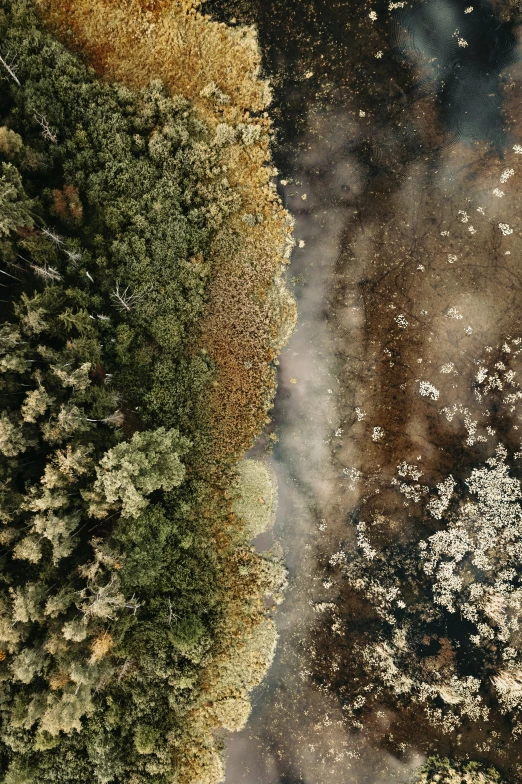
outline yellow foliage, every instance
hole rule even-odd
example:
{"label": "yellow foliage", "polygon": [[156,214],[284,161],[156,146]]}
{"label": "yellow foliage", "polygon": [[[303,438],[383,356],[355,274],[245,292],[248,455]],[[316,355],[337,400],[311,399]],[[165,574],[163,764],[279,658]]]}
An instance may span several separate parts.
{"label": "yellow foliage", "polygon": [[55,691],[64,687],[68,683],[70,682],[70,678],[68,674],[64,672],[59,672],[49,678],[49,685],[51,690]]}
{"label": "yellow foliage", "polygon": [[203,323],[200,348],[205,348],[216,365],[216,377],[209,404],[213,417],[213,457],[221,458],[239,457],[261,431],[275,390],[274,362],[283,340],[289,337],[296,315],[295,303],[280,281],[281,268],[291,246],[291,220],[281,204],[271,179],[276,172],[270,165],[271,122],[264,111],[271,97],[267,82],[259,77],[261,58],[254,30],[249,27],[231,27],[212,21],[197,9],[199,3],[188,0],[128,0],[124,5],[115,0],[35,0],[44,20],[70,47],[82,50],[98,73],[111,80],[118,80],[136,89],[159,77],[174,95],[181,94],[190,99],[210,126],[216,128],[216,138],[228,127],[234,129],[234,141],[223,146],[223,166],[229,183],[241,197],[241,208],[217,231],[211,252],[212,273],[207,316]]}
{"label": "yellow foliage", "polygon": [[246,27],[231,28],[211,20],[197,10],[198,3],[191,0],[129,0],[123,4],[117,0],[37,0],[37,6],[54,31],[62,35],[68,31],[66,40],[69,46],[82,50],[99,73],[138,88],[158,78],[168,84],[174,94],[181,94],[202,106],[206,103],[200,92],[215,82],[220,91],[231,99],[224,114],[237,117],[237,110],[262,111],[270,98],[267,83],[257,78],[260,67],[260,55],[253,29]]}
{"label": "yellow foliage", "polygon": [[92,654],[88,662],[91,664],[98,662],[110,652],[113,646],[113,640],[110,634],[106,633],[95,638],[89,645]]}

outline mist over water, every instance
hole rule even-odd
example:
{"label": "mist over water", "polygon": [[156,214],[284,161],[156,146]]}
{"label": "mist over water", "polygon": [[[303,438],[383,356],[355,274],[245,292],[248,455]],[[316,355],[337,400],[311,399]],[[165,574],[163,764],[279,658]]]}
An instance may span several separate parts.
{"label": "mist over water", "polygon": [[[430,724],[422,704],[391,697],[366,670],[360,652],[381,637],[382,622],[371,603],[354,590],[350,567],[367,547],[383,553],[396,546],[411,548],[436,530],[420,511],[421,495],[437,499],[435,487],[451,475],[463,488],[471,470],[493,456],[499,442],[514,452],[520,444],[515,406],[505,415],[472,392],[477,369],[488,362],[517,367],[510,341],[522,333],[521,275],[522,156],[513,148],[522,143],[520,116],[522,93],[519,29],[506,20],[502,5],[444,0],[411,3],[309,2],[210,3],[209,9],[228,21],[255,23],[274,87],[275,153],[285,203],[295,217],[296,248],[287,274],[299,304],[298,328],[280,357],[279,388],[272,417],[279,440],[270,459],[278,479],[279,510],[270,546],[283,552],[290,576],[287,598],[276,614],[280,640],[274,664],[254,700],[252,715],[245,730],[228,738],[227,782],[257,784],[362,784],[411,781],[428,754],[474,759],[494,765],[512,782],[522,781],[522,756],[506,719],[492,708],[488,721],[465,716],[455,731]],[[458,641],[448,658],[462,676],[475,674],[475,662],[457,628],[436,631]],[[446,666],[434,631],[418,632],[421,662],[439,657],[441,673]],[[253,451],[262,456],[265,439]],[[443,408],[457,412],[450,420]]]}

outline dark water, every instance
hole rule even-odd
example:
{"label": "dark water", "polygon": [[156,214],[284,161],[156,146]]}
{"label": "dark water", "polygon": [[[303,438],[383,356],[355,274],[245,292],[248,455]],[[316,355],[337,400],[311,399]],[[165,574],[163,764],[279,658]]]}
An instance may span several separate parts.
{"label": "dark water", "polygon": [[[508,19],[509,4],[442,0],[408,3],[320,2],[269,0],[224,0],[207,5],[222,20],[255,23],[274,90],[275,156],[283,199],[296,219],[296,246],[288,275],[299,304],[299,327],[281,356],[280,385],[272,418],[279,440],[271,459],[279,480],[280,507],[271,545],[283,551],[291,576],[287,599],[278,612],[280,642],[272,670],[256,695],[249,726],[228,740],[227,782],[261,784],[407,782],[429,753],[494,763],[511,782],[522,781],[522,753],[512,735],[513,723],[492,709],[488,720],[467,718],[449,732],[428,722],[423,706],[378,689],[361,662],[361,653],[383,626],[370,603],[354,589],[345,566],[357,558],[357,522],[372,519],[372,545],[384,552],[433,533],[411,498],[397,492],[397,469],[403,462],[422,466],[424,486],[432,488],[450,474],[462,484],[472,468],[492,455],[498,439],[514,452],[517,447],[518,409],[504,416],[493,406],[485,413],[472,393],[473,375],[482,356],[501,357],[503,341],[522,332],[521,274],[522,157],[512,147],[522,143],[522,90],[518,27]],[[418,656],[423,660],[442,659],[440,640],[445,635],[454,641],[459,676],[475,674],[481,654],[466,647],[461,619],[450,628],[418,632]],[[469,417],[496,434],[470,446],[440,409],[442,405],[466,407]],[[438,394],[420,391],[425,382]]]}

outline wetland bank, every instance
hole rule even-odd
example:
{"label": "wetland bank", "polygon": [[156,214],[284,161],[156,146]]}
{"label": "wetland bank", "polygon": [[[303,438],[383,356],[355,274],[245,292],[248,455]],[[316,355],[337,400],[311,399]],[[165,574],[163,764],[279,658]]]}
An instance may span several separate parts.
{"label": "wetland bank", "polygon": [[124,0],[0,0],[0,282],[3,321],[0,327],[0,774],[5,784],[218,784],[389,784],[522,782],[522,386],[521,260],[522,248],[522,7],[519,0],[333,0]]}
{"label": "wetland bank", "polygon": [[279,512],[274,535],[290,570],[290,586],[278,620],[281,638],[273,667],[260,690],[247,729],[228,741],[227,782],[373,782],[417,780],[415,770],[429,754],[494,766],[506,781],[522,781],[519,703],[522,693],[520,618],[520,353],[522,333],[520,292],[522,135],[520,123],[521,78],[519,8],[511,3],[463,3],[432,0],[416,3],[259,3],[239,0],[209,5],[224,21],[255,23],[275,94],[273,109],[277,134],[274,152],[285,203],[295,218],[295,248],[289,272],[299,307],[298,327],[280,359],[280,384],[274,409],[279,439],[272,461],[279,481]]}

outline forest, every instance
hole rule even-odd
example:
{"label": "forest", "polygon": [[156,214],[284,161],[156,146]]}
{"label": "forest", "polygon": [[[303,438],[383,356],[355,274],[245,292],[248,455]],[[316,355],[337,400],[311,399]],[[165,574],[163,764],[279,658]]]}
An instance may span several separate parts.
{"label": "forest", "polygon": [[[270,91],[258,75],[258,54],[251,30],[229,31],[203,17],[191,3],[130,3],[122,29],[130,35],[140,25],[208,51],[190,84],[176,82],[183,52],[170,49],[171,71],[133,73],[128,62],[128,41],[94,51],[111,32],[111,3],[75,4],[73,14],[66,4],[3,0],[0,4],[0,297],[0,522],[0,775],[5,784],[87,782],[210,784],[222,778],[222,731],[242,728],[249,714],[249,692],[262,679],[272,657],[277,636],[265,597],[279,602],[287,574],[277,557],[255,551],[249,540],[273,522],[275,495],[271,476],[262,462],[241,459],[266,422],[274,392],[277,356],[295,321],[295,305],[280,279],[292,246],[290,218],[277,199],[269,157],[270,124],[264,109]],[[235,55],[244,84],[224,85],[214,53],[221,47]],[[140,57],[153,70],[158,51],[152,47]]]}

